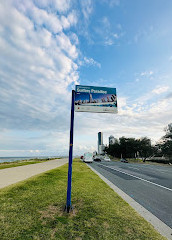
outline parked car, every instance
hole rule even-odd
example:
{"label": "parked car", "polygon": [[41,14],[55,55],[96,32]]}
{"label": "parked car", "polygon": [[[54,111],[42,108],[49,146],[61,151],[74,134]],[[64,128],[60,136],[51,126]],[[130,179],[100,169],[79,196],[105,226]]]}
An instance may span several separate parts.
{"label": "parked car", "polygon": [[97,155],[95,156],[94,157],[94,161],[101,161],[101,156]]}
{"label": "parked car", "polygon": [[92,153],[88,152],[86,153],[84,153],[83,161],[87,163],[92,163],[93,161],[93,157]]}
{"label": "parked car", "polygon": [[108,156],[104,156],[104,160],[103,158],[104,161],[109,161],[107,162],[111,161],[109,157]]}
{"label": "parked car", "polygon": [[85,156],[81,156],[80,159],[83,160],[83,157]]}
{"label": "parked car", "polygon": [[128,163],[128,160],[123,158],[119,161],[126,163]]}

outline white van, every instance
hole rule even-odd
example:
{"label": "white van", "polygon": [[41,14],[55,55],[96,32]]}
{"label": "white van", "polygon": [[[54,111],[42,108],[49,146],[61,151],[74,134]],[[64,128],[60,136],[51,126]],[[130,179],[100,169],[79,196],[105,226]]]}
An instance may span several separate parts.
{"label": "white van", "polygon": [[84,154],[83,161],[87,163],[92,163],[93,161],[93,154],[89,152],[85,153]]}

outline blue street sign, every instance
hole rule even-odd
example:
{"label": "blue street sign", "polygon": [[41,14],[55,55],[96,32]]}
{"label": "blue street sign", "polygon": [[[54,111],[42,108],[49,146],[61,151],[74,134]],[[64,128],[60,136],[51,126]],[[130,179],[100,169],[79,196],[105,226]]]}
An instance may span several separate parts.
{"label": "blue street sign", "polygon": [[109,113],[117,113],[117,101],[116,88],[98,87],[90,86],[86,86],[76,85],[75,102],[75,111],[80,112],[90,112]]}

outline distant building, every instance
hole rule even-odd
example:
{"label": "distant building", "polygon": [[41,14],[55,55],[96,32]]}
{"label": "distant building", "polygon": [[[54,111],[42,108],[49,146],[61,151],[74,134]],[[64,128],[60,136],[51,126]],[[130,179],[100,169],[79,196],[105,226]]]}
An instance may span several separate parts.
{"label": "distant building", "polygon": [[98,134],[98,154],[104,154],[105,146],[103,143],[103,134],[104,133],[100,132]]}
{"label": "distant building", "polygon": [[114,136],[111,135],[109,138],[109,145],[113,145],[115,143],[115,139]]}
{"label": "distant building", "polygon": [[98,134],[98,145],[103,145],[103,134],[104,133],[100,132]]}
{"label": "distant building", "polygon": [[98,153],[101,155],[104,155],[105,151],[105,145],[99,145]]}

